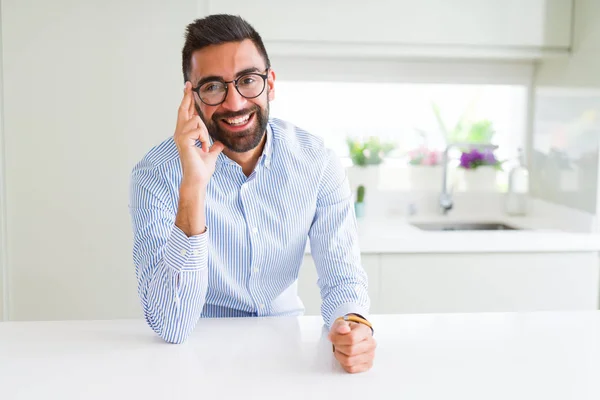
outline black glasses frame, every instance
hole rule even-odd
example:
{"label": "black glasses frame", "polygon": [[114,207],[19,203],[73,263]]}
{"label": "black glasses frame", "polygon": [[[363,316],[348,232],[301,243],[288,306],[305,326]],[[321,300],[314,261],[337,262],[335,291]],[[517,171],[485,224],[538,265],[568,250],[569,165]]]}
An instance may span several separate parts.
{"label": "black glasses frame", "polygon": [[[226,100],[228,93],[229,87],[229,83],[234,83],[237,92],[243,97],[247,99],[251,99],[259,97],[264,91],[266,86],[266,80],[267,82],[269,68],[268,67],[263,75],[257,72],[251,72],[244,74],[233,80],[229,81],[219,80],[215,80],[225,84],[225,94],[222,101],[213,104],[205,102],[202,98],[199,91],[201,87],[205,84],[213,81],[204,82],[200,85],[193,88],[192,89],[198,96],[202,103],[211,106],[216,106],[222,104]],[[238,85],[238,81],[242,78],[246,77],[249,75],[257,75],[263,79],[263,87],[261,91],[255,96],[249,97],[242,94],[239,89]]]}

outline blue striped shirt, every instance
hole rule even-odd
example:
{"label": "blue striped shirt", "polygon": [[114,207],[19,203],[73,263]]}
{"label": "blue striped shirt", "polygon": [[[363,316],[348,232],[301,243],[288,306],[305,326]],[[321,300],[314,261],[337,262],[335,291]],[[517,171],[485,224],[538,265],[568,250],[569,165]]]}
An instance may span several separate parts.
{"label": "blue striped shirt", "polygon": [[217,159],[215,171],[207,186],[205,209],[207,230],[202,234],[188,238],[175,224],[182,173],[178,151],[172,137],[152,149],[133,169],[131,179],[130,208],[134,237],[133,255],[138,283],[138,291],[146,321],[155,332],[168,342],[180,343],[188,337],[201,317],[296,316],[305,312],[297,293],[297,280],[308,240],[318,273],[318,283],[322,299],[321,311],[326,325],[330,327],[335,318],[350,313],[366,315],[368,311],[367,277],[361,265],[356,223],[349,186],[344,170],[335,154],[324,147],[322,140],[282,120],[270,119],[267,129],[265,147],[254,171],[247,178],[239,165],[221,153]]}

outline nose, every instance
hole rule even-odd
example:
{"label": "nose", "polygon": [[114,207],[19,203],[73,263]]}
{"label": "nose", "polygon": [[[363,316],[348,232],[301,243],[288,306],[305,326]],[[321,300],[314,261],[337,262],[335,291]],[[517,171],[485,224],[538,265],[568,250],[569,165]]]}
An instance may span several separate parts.
{"label": "nose", "polygon": [[225,101],[220,105],[224,108],[229,111],[238,111],[244,108],[247,102],[247,99],[240,95],[235,86],[233,82],[227,84],[230,86],[228,88],[227,95]]}

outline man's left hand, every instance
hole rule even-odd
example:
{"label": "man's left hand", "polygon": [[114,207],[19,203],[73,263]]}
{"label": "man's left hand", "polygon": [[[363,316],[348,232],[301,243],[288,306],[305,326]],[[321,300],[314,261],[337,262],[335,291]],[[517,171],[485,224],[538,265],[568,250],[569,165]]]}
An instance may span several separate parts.
{"label": "man's left hand", "polygon": [[334,346],[334,356],[340,363],[344,370],[350,373],[355,373],[367,371],[372,367],[375,353],[376,342],[369,327],[363,324],[341,320],[336,320],[332,326],[328,335],[328,338]]}

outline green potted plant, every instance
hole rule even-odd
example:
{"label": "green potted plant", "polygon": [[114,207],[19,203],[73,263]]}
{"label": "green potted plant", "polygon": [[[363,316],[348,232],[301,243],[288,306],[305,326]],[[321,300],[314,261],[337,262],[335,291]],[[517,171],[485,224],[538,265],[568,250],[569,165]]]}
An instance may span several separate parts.
{"label": "green potted plant", "polygon": [[[444,122],[440,108],[437,104],[433,103],[431,105],[433,113],[443,140],[446,144],[451,143],[462,142],[474,144],[490,144],[496,133],[492,121],[485,119],[473,119],[470,115],[475,104],[475,98],[472,103],[467,107],[459,118],[455,125],[451,128]],[[425,133],[421,130],[418,131]]]}
{"label": "green potted plant", "polygon": [[497,191],[497,172],[501,169],[502,162],[497,160],[492,150],[482,150],[483,145],[490,145],[496,133],[492,121],[485,119],[478,119],[472,118],[472,108],[475,104],[475,98],[461,116],[454,127],[449,128],[443,120],[440,109],[436,104],[432,104],[432,110],[438,124],[439,131],[445,139],[446,143],[455,143],[460,142],[472,145],[459,149],[462,153],[459,168],[456,173],[460,179],[462,188],[469,191]]}
{"label": "green potted plant", "polygon": [[347,171],[349,180],[352,190],[356,190],[359,185],[376,189],[379,181],[379,167],[386,157],[396,147],[395,143],[382,141],[379,137],[372,136],[365,140],[348,137],[347,142],[350,157],[353,165]]}
{"label": "green potted plant", "polygon": [[355,213],[357,218],[361,218],[364,217],[365,211],[365,205],[364,200],[365,192],[365,188],[363,185],[359,185],[357,189],[357,192],[355,204]]}
{"label": "green potted plant", "polygon": [[365,141],[354,138],[347,138],[347,143],[349,150],[350,157],[354,166],[367,167],[373,165],[378,165],[382,163],[385,157],[395,148],[395,144],[388,142],[382,142],[379,137],[371,136]]}

